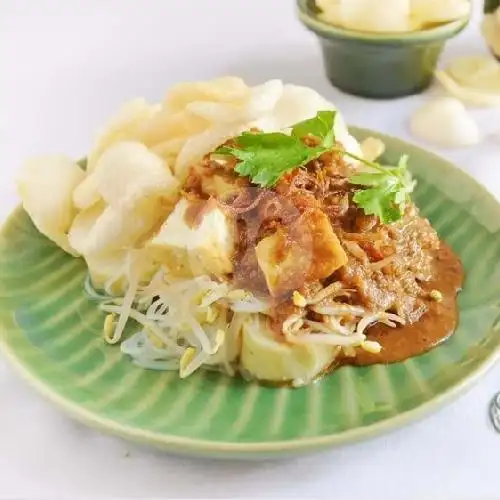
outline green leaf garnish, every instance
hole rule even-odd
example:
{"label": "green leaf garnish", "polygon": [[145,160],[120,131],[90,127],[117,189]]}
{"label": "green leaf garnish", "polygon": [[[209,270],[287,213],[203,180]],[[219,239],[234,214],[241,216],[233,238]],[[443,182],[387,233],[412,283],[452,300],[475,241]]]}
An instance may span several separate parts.
{"label": "green leaf garnish", "polygon": [[307,147],[299,138],[280,133],[253,133],[245,132],[236,138],[236,147],[224,146],[216,150],[216,154],[230,154],[240,160],[234,170],[241,175],[250,177],[253,183],[266,187],[271,187],[287,172],[304,165],[328,150],[322,147]]}
{"label": "green leaf garnish", "polygon": [[315,117],[295,124],[292,128],[292,136],[299,138],[307,137],[309,135],[313,136],[321,140],[321,146],[328,149],[332,148],[335,144],[334,126],[336,115],[336,111],[319,111]]}
{"label": "green leaf garnish", "polygon": [[407,169],[408,156],[404,156],[400,158],[397,167],[385,166],[371,162],[363,162],[372,170],[351,176],[349,182],[356,185],[369,186],[368,189],[357,191],[353,197],[353,201],[368,215],[375,215],[379,217],[380,221],[384,224],[392,223],[398,220],[402,217],[406,204],[410,201],[410,193],[413,191],[415,183],[412,179]]}
{"label": "green leaf garnish", "polygon": [[[349,177],[350,184],[366,187],[354,193],[353,201],[369,215],[376,215],[384,225],[401,219],[415,184],[407,168],[408,157],[403,155],[396,166],[387,166],[365,160],[336,146],[334,128],[336,111],[319,111],[315,117],[295,124],[291,130],[291,135],[280,133],[257,133],[245,132],[234,139],[235,145],[219,147],[214,153],[231,155],[239,160],[234,170],[239,174],[249,177],[253,183],[266,187],[272,187],[286,173],[303,166],[328,151],[334,151],[357,160],[367,166],[367,170]],[[311,135],[320,141],[320,145],[310,147],[305,144],[302,139]]]}

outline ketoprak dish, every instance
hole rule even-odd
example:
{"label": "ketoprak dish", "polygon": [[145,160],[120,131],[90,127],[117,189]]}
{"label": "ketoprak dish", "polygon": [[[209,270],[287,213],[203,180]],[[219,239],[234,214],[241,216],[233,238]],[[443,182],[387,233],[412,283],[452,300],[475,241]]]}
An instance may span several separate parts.
{"label": "ketoprak dish", "polygon": [[[400,361],[429,350],[452,334],[457,324],[456,294],[462,283],[461,264],[410,200],[414,185],[403,156],[396,166],[379,164],[351,136],[334,107],[310,89],[272,82],[251,89],[237,78],[174,87],[161,106],[146,108],[144,102],[130,109],[108,127],[89,156],[86,172],[66,159],[55,157],[28,162],[18,182],[25,206],[39,229],[70,253],[84,256],[90,270],[86,289],[105,312],[104,337],[111,344],[120,343],[122,351],[143,368],[178,371],[185,378],[200,368],[216,369],[228,374],[276,384],[305,385],[343,364],[368,364]],[[59,179],[60,193],[48,202],[37,188],[39,177],[52,174]]]}

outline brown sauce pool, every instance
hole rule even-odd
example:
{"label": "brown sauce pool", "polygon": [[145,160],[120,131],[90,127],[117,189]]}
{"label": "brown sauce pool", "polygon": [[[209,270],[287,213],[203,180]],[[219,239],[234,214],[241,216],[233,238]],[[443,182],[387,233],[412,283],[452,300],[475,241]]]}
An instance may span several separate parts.
{"label": "brown sauce pool", "polygon": [[436,253],[434,264],[435,268],[434,279],[423,284],[424,291],[428,294],[433,290],[438,290],[444,296],[440,302],[430,298],[426,299],[427,310],[417,323],[391,328],[381,324],[374,325],[367,332],[367,339],[378,341],[382,347],[382,351],[378,354],[371,354],[360,349],[357,350],[356,357],[350,358],[345,357],[337,361],[341,364],[358,365],[369,365],[379,363],[390,363],[402,361],[425,352],[440,344],[452,335],[458,325],[458,315],[457,294],[461,288],[464,276],[460,260],[446,244],[441,243],[440,248]]}
{"label": "brown sauce pool", "polygon": [[[444,296],[440,302],[430,298],[426,299],[427,310],[417,322],[410,324],[392,328],[382,324],[376,324],[367,331],[367,339],[378,341],[382,347],[382,351],[378,354],[371,354],[361,349],[356,349],[356,357],[337,357],[330,367],[318,375],[317,380],[344,365],[364,366],[376,364],[386,364],[400,362],[428,351],[446,341],[454,332],[458,324],[459,314],[457,299],[457,295],[463,285],[464,275],[462,265],[459,259],[445,243],[441,242],[440,249],[436,252],[434,260],[434,279],[421,285],[423,289],[428,295],[432,290],[438,290]],[[290,381],[282,383],[259,380],[260,384],[276,387],[293,387]]]}

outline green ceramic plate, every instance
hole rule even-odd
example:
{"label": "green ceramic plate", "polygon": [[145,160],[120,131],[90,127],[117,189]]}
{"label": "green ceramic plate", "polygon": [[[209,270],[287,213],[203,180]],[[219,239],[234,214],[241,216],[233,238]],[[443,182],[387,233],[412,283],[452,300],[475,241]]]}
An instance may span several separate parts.
{"label": "green ceramic plate", "polygon": [[[438,157],[394,138],[381,136],[388,146],[387,160],[394,161],[403,153],[409,153],[411,169],[419,182],[415,200],[444,239],[459,253],[466,270],[466,283],[460,298],[461,319],[459,329],[450,341],[429,353],[402,363],[361,368],[345,367],[310,387],[299,389],[272,389],[209,373],[201,373],[181,382],[176,374],[144,371],[135,367],[121,355],[119,348],[105,345],[101,337],[102,318],[94,303],[88,301],[82,290],[86,272],[83,261],[68,256],[36,231],[25,212],[19,209],[9,219],[0,237],[0,303],[1,343],[3,352],[29,381],[48,398],[85,423],[120,436],[174,451],[200,455],[241,457],[281,455],[328,447],[366,438],[403,424],[437,408],[460,393],[494,363],[500,343],[500,206],[487,192],[468,176]],[[361,138],[374,133],[354,129],[355,134]]]}

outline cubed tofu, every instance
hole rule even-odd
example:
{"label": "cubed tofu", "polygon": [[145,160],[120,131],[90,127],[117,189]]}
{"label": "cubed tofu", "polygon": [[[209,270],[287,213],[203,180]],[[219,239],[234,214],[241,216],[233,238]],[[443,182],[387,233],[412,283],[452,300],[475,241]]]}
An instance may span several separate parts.
{"label": "cubed tofu", "polygon": [[279,383],[292,383],[296,385],[303,385],[312,381],[331,366],[338,352],[338,347],[333,346],[313,344],[309,345],[294,345],[279,341],[274,338],[273,333],[269,328],[267,319],[261,316],[256,316],[253,320],[244,324],[242,331],[242,347],[240,361],[242,369],[254,378],[263,381]]}
{"label": "cubed tofu", "polygon": [[338,269],[346,264],[348,259],[346,253],[332,227],[328,217],[325,213],[320,210],[314,210],[305,213],[299,220],[294,230],[297,234],[304,235],[310,235],[310,239],[312,250],[312,259],[308,277],[308,281],[315,281],[325,279]]}
{"label": "cubed tofu", "polygon": [[191,224],[189,210],[193,208],[193,202],[181,198],[157,235],[146,245],[151,255],[174,274],[181,276],[193,276],[203,274],[222,276],[232,271],[232,259],[234,248],[234,228],[232,222],[215,204],[205,210],[198,216],[195,224]]}
{"label": "cubed tofu", "polygon": [[263,239],[257,244],[256,251],[258,263],[265,277],[269,292],[274,296],[280,296],[299,288],[307,281],[316,281],[326,278],[347,262],[347,256],[331,226],[328,217],[320,210],[314,210],[304,213],[290,228],[280,228],[273,234]]}
{"label": "cubed tofu", "polygon": [[269,291],[272,296],[280,296],[285,294],[300,287],[306,279],[311,260],[311,254],[308,252],[304,252],[300,245],[296,242],[289,240],[287,232],[284,230],[278,229],[275,233],[261,240],[256,247],[257,260],[266,280]]}

